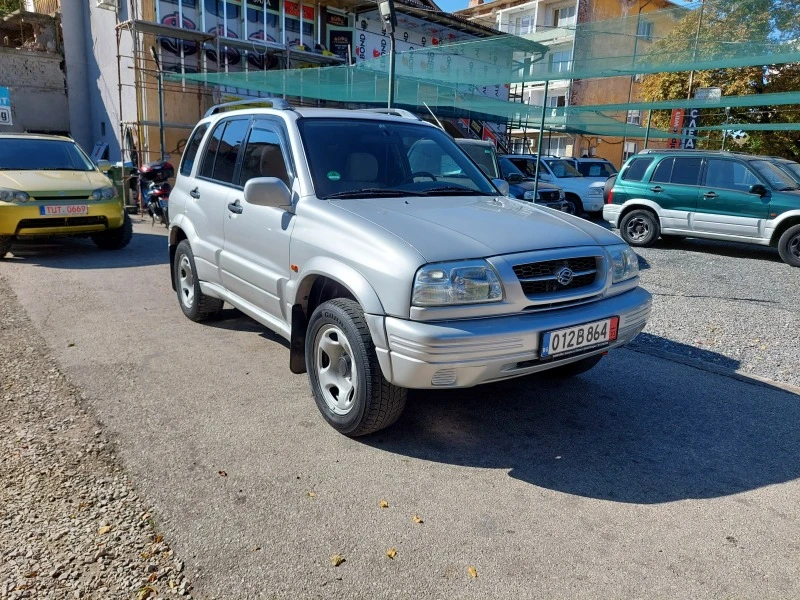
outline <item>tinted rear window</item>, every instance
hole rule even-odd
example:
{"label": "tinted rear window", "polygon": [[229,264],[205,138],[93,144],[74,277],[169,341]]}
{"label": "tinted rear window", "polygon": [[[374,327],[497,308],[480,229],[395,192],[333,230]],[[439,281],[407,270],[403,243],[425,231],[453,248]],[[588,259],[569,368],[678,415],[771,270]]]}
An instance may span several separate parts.
{"label": "tinted rear window", "polygon": [[208,128],[208,124],[202,124],[196,128],[189,142],[185,148],[182,161],[180,168],[180,174],[187,176],[191,174],[192,168],[203,137]]}
{"label": "tinted rear window", "polygon": [[624,168],[621,177],[621,179],[628,181],[641,181],[643,178],[648,168],[652,163],[654,159],[650,156],[645,158],[635,158]]}

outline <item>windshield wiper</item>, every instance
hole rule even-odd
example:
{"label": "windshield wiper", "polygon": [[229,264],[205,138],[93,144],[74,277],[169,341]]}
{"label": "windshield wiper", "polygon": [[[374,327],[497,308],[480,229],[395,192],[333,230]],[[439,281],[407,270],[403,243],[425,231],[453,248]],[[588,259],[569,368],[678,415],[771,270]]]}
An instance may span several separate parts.
{"label": "windshield wiper", "polygon": [[777,190],[782,192],[785,191],[795,191],[799,189],[800,189],[800,188],[792,186],[787,186],[789,187],[784,187]]}
{"label": "windshield wiper", "polygon": [[445,187],[438,187],[419,192],[419,195],[424,196],[449,195],[473,195],[492,196],[496,196],[497,194],[455,186],[447,186]]}
{"label": "windshield wiper", "polygon": [[364,188],[366,189],[344,191],[328,195],[322,198],[323,200],[336,199],[359,198],[382,197],[414,197],[423,195],[417,192],[412,192],[405,190],[386,188]]}

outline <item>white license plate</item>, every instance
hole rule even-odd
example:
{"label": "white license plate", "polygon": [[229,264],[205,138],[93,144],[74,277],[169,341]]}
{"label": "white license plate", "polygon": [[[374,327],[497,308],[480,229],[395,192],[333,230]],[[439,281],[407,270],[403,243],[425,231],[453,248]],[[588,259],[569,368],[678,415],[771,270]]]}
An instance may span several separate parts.
{"label": "white license plate", "polygon": [[617,339],[619,319],[618,317],[612,317],[607,319],[568,328],[543,333],[540,358],[551,358],[602,347]]}
{"label": "white license plate", "polygon": [[40,216],[77,216],[88,215],[89,209],[89,205],[40,205],[39,208]]}

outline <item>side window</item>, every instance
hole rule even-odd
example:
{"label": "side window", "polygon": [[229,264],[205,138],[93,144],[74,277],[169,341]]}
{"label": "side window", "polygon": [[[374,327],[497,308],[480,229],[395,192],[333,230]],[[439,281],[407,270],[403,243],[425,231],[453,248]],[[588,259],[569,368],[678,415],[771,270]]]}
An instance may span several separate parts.
{"label": "side window", "polygon": [[195,129],[190,139],[185,148],[180,168],[180,174],[186,176],[190,175],[203,137],[208,129],[208,124],[202,124]]}
{"label": "side window", "polygon": [[700,176],[703,159],[698,157],[675,157],[670,183],[675,184],[695,186],[699,185]]}
{"label": "side window", "polygon": [[221,139],[214,166],[212,177],[214,180],[225,183],[233,183],[236,164],[240,148],[246,136],[249,119],[235,119],[227,122],[227,125]]}
{"label": "side window", "polygon": [[745,192],[749,191],[750,186],[760,182],[758,178],[744,165],[735,161],[713,158],[708,160],[708,165],[706,179],[706,184],[710,187],[729,189]]}
{"label": "side window", "polygon": [[670,183],[674,164],[674,157],[670,157],[662,160],[657,166],[651,178],[651,183]]}
{"label": "side window", "polygon": [[275,177],[283,181],[288,187],[292,187],[285,159],[281,147],[281,139],[276,131],[256,125],[250,132],[245,149],[242,167],[238,184],[244,186],[249,179],[259,177]]}
{"label": "side window", "polygon": [[631,161],[623,170],[621,177],[622,180],[629,181],[641,181],[650,165],[651,165],[654,159],[650,157],[645,158],[637,158]]}
{"label": "side window", "polygon": [[201,167],[198,175],[205,178],[211,178],[212,176],[217,153],[224,130],[226,126],[225,121],[217,125],[213,131],[211,136],[207,144]]}

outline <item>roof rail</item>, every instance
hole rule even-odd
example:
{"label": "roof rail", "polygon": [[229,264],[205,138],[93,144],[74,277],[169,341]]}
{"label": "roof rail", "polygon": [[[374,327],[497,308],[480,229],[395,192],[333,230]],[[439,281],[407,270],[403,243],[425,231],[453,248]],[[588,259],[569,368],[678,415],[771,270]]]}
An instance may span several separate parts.
{"label": "roof rail", "polygon": [[364,112],[368,112],[385,114],[404,118],[409,119],[418,120],[422,120],[416,115],[408,110],[396,108],[370,108],[368,109],[358,109],[359,111]]}
{"label": "roof rail", "polygon": [[727,155],[731,154],[735,154],[734,152],[718,150],[684,149],[686,148],[647,148],[649,149],[644,149],[638,152],[638,154],[663,153],[685,153],[689,154],[694,153],[702,153],[723,154]]}
{"label": "roof rail", "polygon": [[208,109],[204,116],[207,117],[217,114],[233,107],[244,106],[258,104],[278,110],[291,110],[291,107],[285,99],[279,98],[264,98],[260,99],[255,99],[236,101],[215,105]]}

